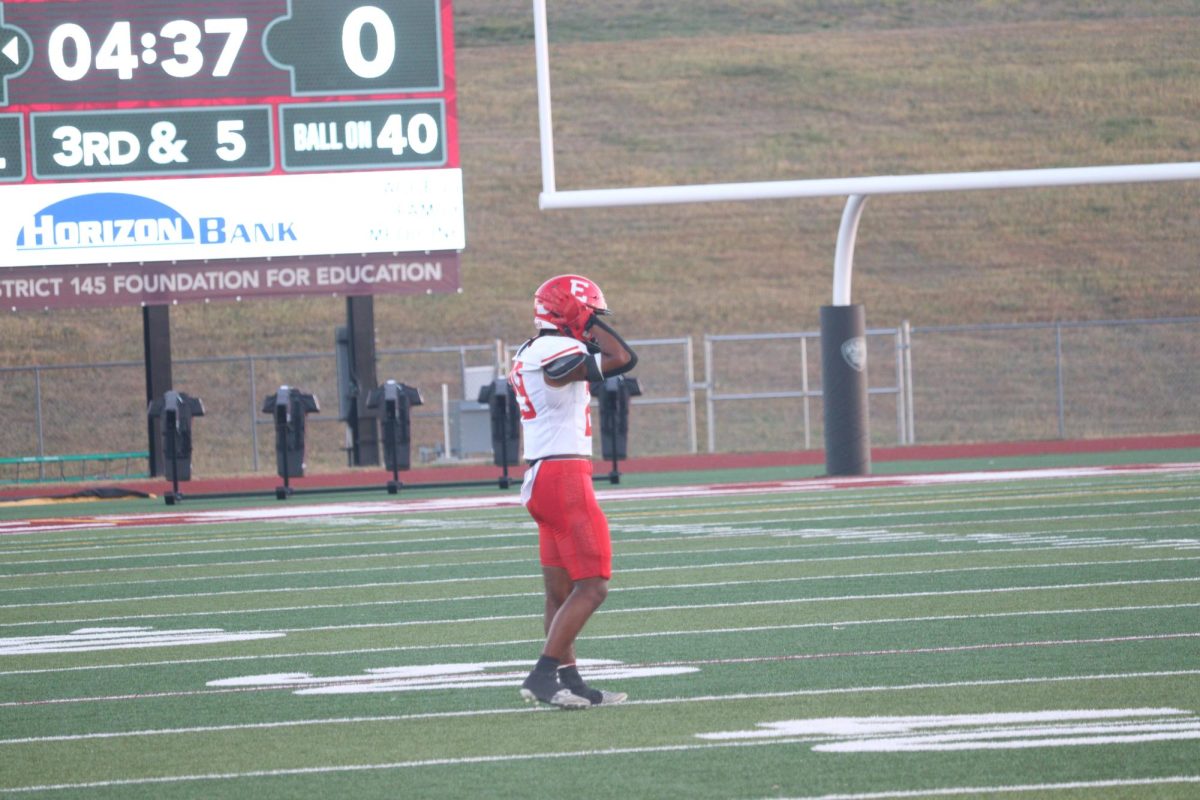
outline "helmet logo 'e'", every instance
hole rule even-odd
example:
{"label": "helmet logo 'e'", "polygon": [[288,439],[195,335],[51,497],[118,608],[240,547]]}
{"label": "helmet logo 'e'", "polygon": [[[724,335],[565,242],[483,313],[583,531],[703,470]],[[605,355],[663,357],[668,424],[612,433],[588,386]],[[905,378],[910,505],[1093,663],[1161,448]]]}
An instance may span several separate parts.
{"label": "helmet logo 'e'", "polygon": [[599,287],[587,277],[578,275],[569,274],[556,276],[545,281],[534,293],[534,325],[541,330],[559,330],[559,322],[556,313],[548,307],[542,296],[558,294],[569,295],[585,306],[599,313],[608,313],[605,299]]}

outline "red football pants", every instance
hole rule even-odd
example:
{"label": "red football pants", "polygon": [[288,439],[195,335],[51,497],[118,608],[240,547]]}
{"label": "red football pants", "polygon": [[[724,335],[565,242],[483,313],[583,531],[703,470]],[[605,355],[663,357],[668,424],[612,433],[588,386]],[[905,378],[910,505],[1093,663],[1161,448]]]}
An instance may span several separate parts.
{"label": "red football pants", "polygon": [[572,580],[599,577],[606,579],[611,577],[612,548],[607,520],[599,506],[593,490],[591,461],[583,459],[543,460],[539,465],[527,509],[538,524],[540,557],[543,566],[565,568]]}

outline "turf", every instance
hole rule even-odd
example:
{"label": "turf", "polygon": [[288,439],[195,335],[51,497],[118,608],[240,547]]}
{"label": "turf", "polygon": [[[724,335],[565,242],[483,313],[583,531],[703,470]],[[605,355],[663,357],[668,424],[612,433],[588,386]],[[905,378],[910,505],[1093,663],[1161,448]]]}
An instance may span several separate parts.
{"label": "turf", "polygon": [[604,492],[616,553],[614,589],[579,643],[585,677],[631,696],[623,706],[572,713],[525,707],[515,688],[541,647],[541,600],[534,531],[521,508],[481,493],[478,507],[443,510],[402,500],[383,507],[331,506],[315,517],[287,518],[294,506],[236,510],[214,523],[210,505],[155,524],[134,514],[123,526],[74,508],[50,530],[0,536],[0,796],[115,798],[480,797],[890,797],[965,796],[1188,798],[1200,790],[1200,627],[1200,479],[1187,463],[1170,468],[1032,474],[1013,480],[971,479],[841,488],[814,482],[690,490],[630,486]]}

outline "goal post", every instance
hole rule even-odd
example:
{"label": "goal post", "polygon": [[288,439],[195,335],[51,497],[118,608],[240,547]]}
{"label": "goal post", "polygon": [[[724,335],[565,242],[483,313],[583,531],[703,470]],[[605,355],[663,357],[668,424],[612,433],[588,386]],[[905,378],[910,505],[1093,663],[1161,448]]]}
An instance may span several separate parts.
{"label": "goal post", "polygon": [[858,325],[865,325],[862,307],[853,305],[851,289],[855,238],[866,197],[875,195],[1042,188],[1200,180],[1200,162],[1184,162],[898,175],[571,190],[559,190],[556,186],[546,0],[532,0],[543,186],[538,205],[543,211],[646,205],[839,197],[848,198],[837,239],[831,305],[822,307],[823,402],[825,409],[826,468],[829,474],[869,474],[870,467],[865,349],[857,376],[841,375],[839,361],[832,376],[825,372],[827,361],[843,357]]}

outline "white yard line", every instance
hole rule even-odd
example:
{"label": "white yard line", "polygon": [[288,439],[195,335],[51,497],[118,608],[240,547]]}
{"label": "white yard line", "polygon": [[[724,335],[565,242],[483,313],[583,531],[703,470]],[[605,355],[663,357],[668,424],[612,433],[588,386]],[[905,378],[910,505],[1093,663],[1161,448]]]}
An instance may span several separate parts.
{"label": "white yard line", "polygon": [[[419,580],[407,580],[314,586],[295,586],[105,598],[99,598],[32,603],[6,603],[3,609],[49,608],[171,600],[189,600],[267,594],[331,592],[340,593],[370,589],[481,583],[489,581],[540,581],[540,576],[531,572],[496,576],[474,576]],[[655,591],[833,580],[929,576],[964,573],[1114,566],[1199,561],[1200,555],[1159,558],[991,565],[914,570],[797,576],[777,578],[637,586],[623,586],[613,592]],[[726,570],[744,567],[816,563],[822,559],[789,558],[651,567],[622,568],[621,575],[657,572],[680,572],[690,570]],[[543,592],[526,592],[386,600],[394,604],[471,601],[520,597]],[[703,554],[723,552],[719,550],[703,550]],[[358,604],[345,604],[337,607],[354,608]],[[289,610],[287,606],[269,609],[277,611]]]}
{"label": "white yard line", "polygon": [[[1032,591],[1064,591],[1073,589],[1136,586],[1200,582],[1200,577],[1089,582],[1011,587],[993,587],[958,590],[841,595],[682,605],[662,605],[632,608],[605,608],[605,614],[646,614],[672,611],[854,601],[1017,593]],[[56,624],[89,624],[120,621],[139,621],[196,617],[218,617],[248,614],[309,611],[405,604],[412,601],[382,600],[350,604],[314,604],[274,608],[236,609],[165,613],[4,623],[0,623],[0,628],[15,628]],[[459,617],[364,623],[347,626],[315,626],[304,628],[284,628],[279,630],[288,633],[311,631],[431,625],[465,624],[535,618],[541,618],[542,613],[532,614],[491,615],[465,618]],[[526,596],[532,593],[519,593],[513,596]]]}
{"label": "white yard line", "polygon": [[[977,524],[958,521],[927,521],[866,527],[824,528],[812,527],[812,523],[836,521],[843,518],[815,520],[804,517],[805,529],[762,530],[761,526],[773,524],[795,524],[796,518],[748,523],[756,526],[754,530],[666,536],[634,537],[618,536],[619,544],[695,541],[743,536],[831,538],[837,541],[804,543],[802,547],[828,547],[861,545],[861,539],[873,536],[900,538],[888,532],[906,528],[923,529]],[[476,547],[358,553],[268,559],[144,565],[140,566],[58,570],[43,572],[0,575],[0,580],[81,574],[109,574],[122,572],[173,569],[197,569],[224,566],[243,566],[269,563],[391,558],[529,549],[534,533],[515,534],[525,540],[520,545],[491,545]],[[1195,523],[1183,523],[1099,528],[1089,525],[1085,528],[1013,533],[991,533],[984,531],[960,534],[956,538],[991,544],[1002,538],[1033,540],[1046,537],[1065,542],[1079,542],[1069,537],[1081,533],[1183,529],[1187,531],[1196,531]],[[45,559],[5,562],[9,565],[53,564],[75,561],[127,561],[131,559],[219,555],[230,553],[285,551],[320,548],[306,545],[275,548],[182,551],[134,556],[116,555],[63,560]],[[374,547],[485,538],[481,537],[447,537],[416,540],[403,539],[341,543],[338,547]],[[1075,521],[1110,517],[1104,513],[1066,516],[1019,517],[1009,521],[990,520],[990,524]],[[1191,509],[1178,511],[1148,512],[1143,515],[1188,514]],[[1200,545],[1200,539],[1176,540]],[[952,534],[931,534],[925,538],[945,537]],[[1114,540],[1113,545],[1124,544],[1129,540]],[[650,526],[661,534],[660,526]]]}
{"label": "white yard line", "polygon": [[[354,573],[491,566],[513,564],[530,565],[530,557],[512,559],[491,559],[465,563],[460,559],[419,564],[394,564],[314,570],[307,569],[266,572],[235,572],[197,576],[0,588],[0,593],[44,591],[56,592],[72,589],[222,581],[311,575],[332,576]],[[1049,546],[950,550],[807,557],[812,563],[863,560],[922,558],[990,553],[1004,554],[1038,552],[1061,552],[1068,549],[1094,549],[1104,547],[1176,549],[1180,543],[1194,540],[1155,540],[1139,538],[1081,542],[1074,539],[1050,542]],[[801,550],[839,545],[844,543],[803,542],[789,543],[774,542],[770,544],[735,547],[697,548],[618,553],[614,556],[619,562],[666,556],[689,556],[743,552]],[[385,556],[397,559],[410,558],[415,555],[461,553],[493,553],[498,550],[515,549],[531,552],[531,544],[517,546],[472,548],[394,553]],[[1164,530],[1157,526],[1090,528],[1085,532],[1098,535],[1135,530]],[[680,543],[680,537],[657,537],[644,539],[620,539],[618,545],[667,542]],[[731,539],[728,533],[687,536],[688,543],[706,539]],[[55,573],[26,573],[9,577],[49,577],[79,573],[73,572]],[[1070,531],[1028,532],[1027,537],[1036,538],[1050,533],[1070,535]],[[285,563],[330,559],[329,557],[290,559]],[[791,538],[790,534],[764,534],[769,537]],[[239,564],[279,563],[272,562],[235,562]],[[370,558],[378,559],[386,555],[376,554]],[[1007,544],[992,540],[986,544]],[[353,556],[349,559],[367,558],[369,556]],[[1180,526],[1193,531],[1195,526]],[[625,567],[620,572],[637,568]],[[476,580],[489,580],[488,575]]]}
{"label": "white yard line", "polygon": [[[768,494],[821,491],[835,489],[908,486],[936,486],[950,484],[986,484],[1024,480],[1070,479],[1099,476],[1185,474],[1200,471],[1200,463],[1181,462],[1165,464],[1011,470],[899,476],[871,476],[702,485],[600,490],[596,494],[601,501],[619,501],[692,497],[710,498],[743,494]],[[427,513],[437,511],[519,507],[519,497],[508,495],[500,497],[489,496],[313,505],[287,505],[227,510],[162,512],[134,515],[103,515],[70,519],[41,519],[0,521],[0,535],[15,535],[74,530],[81,526],[107,525],[113,527],[157,525],[207,524],[369,514]]]}
{"label": "white yard line", "polygon": [[[967,534],[934,534],[922,538],[980,545],[967,550],[943,550],[918,553],[889,553],[818,557],[812,561],[826,561],[988,553],[1006,553],[1105,547],[1174,548],[1200,546],[1200,538],[1157,540],[1142,538],[1101,538],[1106,535],[1129,532],[1182,530],[1194,533],[1198,526],[1186,523],[1178,525],[1148,525],[1026,531],[1019,535],[982,532]],[[686,555],[745,550],[805,549],[862,546],[864,537],[875,536],[878,543],[905,540],[903,535],[888,539],[889,531],[911,527],[924,529],[961,524],[954,522],[892,524],[886,528],[846,528],[821,531],[809,529],[768,531],[756,530],[732,534],[726,531],[700,534],[615,538],[618,547],[640,544],[673,543],[760,537],[780,539],[796,538],[837,537],[837,541],[804,542],[735,548],[710,548],[616,554],[617,559],[631,559],[664,555]],[[525,544],[313,556],[296,558],[194,563],[21,573],[0,576],[0,580],[92,574],[105,575],[126,572],[241,567],[267,564],[391,559],[398,560],[423,556],[486,553],[508,550],[531,552],[533,537]],[[2,588],[5,592],[213,580],[312,574],[311,569],[279,572],[239,573],[131,581]],[[487,566],[495,564],[529,563],[529,558],[499,560],[431,562],[420,564],[397,564],[336,570],[320,570],[321,574],[383,570],[422,570],[440,567]],[[1050,547],[1012,547],[1011,542],[1049,542]],[[1062,521],[1056,518],[1022,518],[1021,522]],[[1092,534],[1087,540],[1074,537],[1081,533]]]}
{"label": "white yard line", "polygon": [[[255,535],[222,533],[206,536],[179,535],[188,528],[179,524],[173,524],[169,540],[176,544],[197,544],[314,539],[332,540],[372,533],[362,528],[369,523],[379,534],[385,524],[391,528],[401,527],[412,532],[446,531],[445,525],[434,521],[403,517],[398,525],[395,520],[396,514],[372,515],[375,520],[354,520],[344,513],[345,505],[328,506],[331,512],[327,517],[309,518],[305,521],[326,523],[337,513],[354,527],[343,531],[330,530],[325,524],[300,532],[295,531],[295,520],[285,527],[262,530]],[[1082,498],[1090,508],[1089,493],[1078,490],[1073,483],[1071,490],[1026,492],[988,492],[972,486],[969,493],[949,491],[936,495],[889,500],[888,508],[925,507],[953,502],[962,505],[994,503],[998,498],[1015,501],[1029,501],[1049,499]],[[839,517],[850,516],[856,510],[877,508],[876,502],[844,501],[814,504],[805,502],[805,512],[837,511]],[[115,546],[98,537],[72,539],[58,536],[55,542],[56,552],[94,549]],[[1107,501],[1112,503],[1175,502],[1192,502],[1195,498],[1148,498],[1143,496],[1157,489],[1134,483],[1124,490],[1118,489],[1108,493],[1133,493],[1144,497],[1123,501]],[[667,507],[660,505],[650,510],[617,512],[618,517],[660,517],[677,508],[689,508],[699,515],[711,513],[711,508],[688,506]],[[741,500],[736,513],[757,513],[763,501]],[[167,539],[148,539],[144,541],[120,543],[122,547],[158,547]],[[41,547],[0,550],[0,556],[42,551]],[[757,485],[747,484],[740,497],[752,497],[759,493]],[[454,538],[488,538],[488,534],[473,534]],[[1191,487],[1172,485],[1161,490],[1168,491]],[[481,527],[497,528],[500,524],[492,522]],[[443,537],[410,541],[442,541]],[[525,517],[517,517],[518,523],[526,523]],[[725,510],[730,504],[727,500],[720,510]]]}
{"label": "white yard line", "polygon": [[1051,783],[980,786],[942,787],[923,789],[844,794],[829,794],[817,796],[795,796],[783,800],[900,800],[936,796],[969,796],[976,797],[991,794],[1066,791],[1074,791],[1092,789],[1113,789],[1142,786],[1157,786],[1187,784],[1200,784],[1200,775],[1156,777]]}
{"label": "white yard line", "polygon": [[[1051,640],[1036,640],[939,647],[851,651],[717,659],[700,659],[631,664],[627,666],[642,668],[655,667],[707,666],[851,658],[940,654],[1022,648],[1051,647],[1192,639],[1200,638],[1200,632]],[[190,697],[234,693],[287,690],[293,690],[295,686],[285,683],[244,686],[83,697],[57,698],[0,702],[0,708],[11,708],[152,699]],[[523,676],[522,672],[513,674],[513,686]]]}
{"label": "white yard line", "polygon": [[[757,747],[799,743],[809,739],[783,739],[774,741],[734,742],[616,748],[564,752],[513,754],[431,759],[369,764],[312,766],[299,768],[122,779],[76,783],[50,784],[24,787],[0,788],[0,792],[22,793],[63,790],[75,790],[229,780],[268,777],[305,776],[447,766],[459,766],[564,759],[579,759],[592,756],[623,755],[676,752],[691,752],[734,747]],[[846,795],[828,795],[801,800],[883,800],[894,798],[1014,791],[1074,790],[1084,788],[1110,788],[1127,786],[1200,783],[1200,776],[1173,776],[1052,784],[1026,784],[986,787],[956,787]]]}
{"label": "white yard line", "polygon": [[[130,549],[158,548],[168,544],[229,544],[239,541],[277,541],[298,538],[333,538],[327,535],[295,536],[218,537],[211,539],[178,539],[170,537],[148,542],[103,542],[69,547],[55,541],[54,552],[66,558],[7,562],[14,564],[52,563],[56,561],[101,560],[108,558],[159,558],[174,555],[201,555],[240,552],[287,551],[336,547],[342,548],[379,546],[383,544],[413,544],[522,538],[530,536],[537,529],[527,520],[523,519],[513,525],[523,530],[497,533],[473,533],[416,538],[407,537],[380,541],[375,537],[358,541],[315,542],[269,546],[187,550],[164,553],[129,553]],[[1032,518],[1025,516],[1003,519],[988,519],[989,524],[1035,520],[1069,520],[1113,517],[1113,513],[1097,513],[1102,509],[1116,509],[1153,502],[1157,505],[1179,504],[1183,508],[1136,512],[1139,516],[1195,513],[1197,497],[1183,497],[1108,501],[1084,500],[1078,503],[1053,505],[1037,504],[986,507],[989,514],[1080,508],[1088,513],[1064,513]],[[940,524],[927,518],[954,515],[978,515],[982,511],[960,508],[933,510],[925,508],[909,511],[891,510],[879,511],[878,504],[863,504],[873,520],[878,519],[877,525],[893,527],[906,524],[887,521],[904,518],[921,517],[921,524]],[[814,516],[811,508],[798,509],[805,512],[801,518],[808,526],[861,518],[863,513],[842,512],[834,515]],[[0,550],[0,557],[45,552],[43,546]],[[86,551],[123,551],[117,556],[96,556]],[[784,524],[795,524],[796,518],[778,521]],[[194,519],[179,524],[199,524]],[[363,535],[362,530],[345,535]],[[956,520],[954,524],[970,524],[962,521]],[[730,513],[724,507],[719,513]],[[757,525],[769,524],[765,522],[753,522]]]}
{"label": "white yard line", "polygon": [[[201,557],[242,553],[282,553],[333,548],[350,549],[432,542],[481,541],[492,539],[518,539],[529,543],[536,534],[530,529],[514,533],[477,535],[458,537],[434,537],[417,540],[403,538],[381,541],[341,542],[334,544],[301,544],[219,549],[177,550],[165,552],[134,554],[126,553],[85,555],[62,558],[31,559],[4,562],[11,566],[84,562],[147,560],[186,557]],[[889,529],[915,526],[934,527],[941,525],[978,525],[983,521],[957,520],[947,523],[923,518],[943,514],[959,514],[968,512],[954,511],[872,514],[873,523],[870,529],[864,529],[861,525],[844,528],[820,526],[851,519],[862,519],[862,514],[831,517],[804,517],[788,520],[782,524],[804,523],[804,529],[754,530],[731,535],[761,535],[827,537],[834,538],[845,535],[886,536]],[[987,520],[987,524],[997,525],[1038,522],[1058,522],[1112,518],[1113,514],[1095,512],[1107,504],[1093,503],[1087,506],[1089,513]],[[1196,514],[1197,499],[1187,498],[1180,510],[1137,511],[1138,518]],[[212,564],[150,564],[139,569],[163,569],[208,566]],[[922,516],[920,523],[894,523],[886,520],[909,516]],[[322,558],[345,558],[364,557],[351,552]],[[88,548],[109,551],[121,549],[121,544]],[[87,570],[62,570],[40,574],[68,574]],[[1032,534],[1016,533],[995,535],[1027,537]],[[1185,523],[1179,526],[1194,531],[1195,525]],[[1029,511],[1029,507],[996,510]],[[1051,532],[1045,535],[1065,536],[1065,532]],[[410,555],[405,550],[387,556]],[[434,554],[451,551],[435,549],[427,552]],[[236,561],[225,564],[257,563]],[[756,522],[751,524],[760,526],[766,523]],[[1165,525],[1153,529],[1177,526]],[[723,509],[722,514],[732,513]]]}
{"label": "white yard line", "polygon": [[[624,707],[683,705],[698,703],[741,702],[748,700],[779,699],[865,693],[871,694],[952,689],[1034,685],[1044,683],[1068,683],[1200,676],[1200,669],[1187,670],[1153,671],[1017,678],[842,687],[765,692],[633,700],[622,703]],[[515,705],[500,708],[390,715],[326,718],[269,722],[86,733],[0,739],[0,746],[32,743],[189,734],[297,727],[327,726],[483,717],[524,713],[540,713],[547,709]]]}
{"label": "white yard line", "polygon": [[[437,548],[420,551],[394,551],[238,561],[204,561],[200,563],[111,567],[87,570],[59,570],[44,572],[23,572],[0,576],[0,581],[80,575],[111,575],[115,573],[172,570],[209,570],[218,567],[240,567],[267,564],[291,564],[362,560],[409,559],[431,555],[446,555],[516,551],[529,552],[535,541],[533,533],[520,545],[491,545],[479,547]],[[1077,545],[1118,547],[1128,545],[1173,547],[1200,546],[1200,539],[1149,540],[1144,537],[1124,537],[1120,539],[1100,539],[1095,535],[1139,531],[1197,530],[1194,524],[1164,525],[1122,525],[1116,528],[1095,528],[1031,531],[1013,534],[978,533],[968,534],[931,534],[919,538],[946,542],[948,537],[982,546],[1011,545],[1014,540],[1023,543],[1051,542],[1060,547]],[[807,541],[794,545],[778,545],[777,548],[813,548],[858,547],[865,544],[912,540],[914,535],[889,535],[889,529],[928,528],[959,524],[930,522],[893,525],[888,528],[851,528],[755,530],[738,533],[691,534],[684,536],[615,537],[618,546],[665,542],[678,543],[738,537],[768,536],[777,539],[832,539],[836,541]],[[480,566],[515,563],[516,559],[505,561],[482,561],[421,564],[396,564],[372,569],[425,570],[440,566]],[[1020,522],[1052,522],[1069,521],[1070,517],[1022,518]],[[234,571],[227,576],[202,576],[195,578],[179,578],[185,581],[242,577]],[[627,554],[624,558],[641,558],[645,555],[679,554],[674,551]],[[19,564],[52,564],[56,562],[39,560]],[[992,547],[989,552],[1007,552],[1008,548]],[[1074,534],[1093,534],[1084,541]],[[871,558],[869,554],[839,558]],[[367,542],[364,546],[380,546],[380,542]],[[288,575],[284,573],[262,573],[266,575]],[[168,555],[197,555],[185,552]],[[14,586],[13,591],[27,589]],[[975,549],[961,553],[981,552]],[[877,558],[890,558],[887,553]],[[905,552],[894,556],[904,558]]]}
{"label": "white yard line", "polygon": [[[1200,602],[1190,603],[998,612],[987,613],[841,620],[786,624],[589,635],[587,641],[607,641],[665,637],[706,636],[812,629],[881,625],[896,626],[921,623],[1027,617],[1062,616],[1086,614],[1106,614],[1200,608]],[[296,652],[107,664],[93,664],[70,667],[0,671],[0,676],[35,675],[64,672],[130,669],[284,659],[321,658],[352,655],[491,648],[541,643],[544,637],[476,642],[460,642],[322,651],[302,651]]]}

